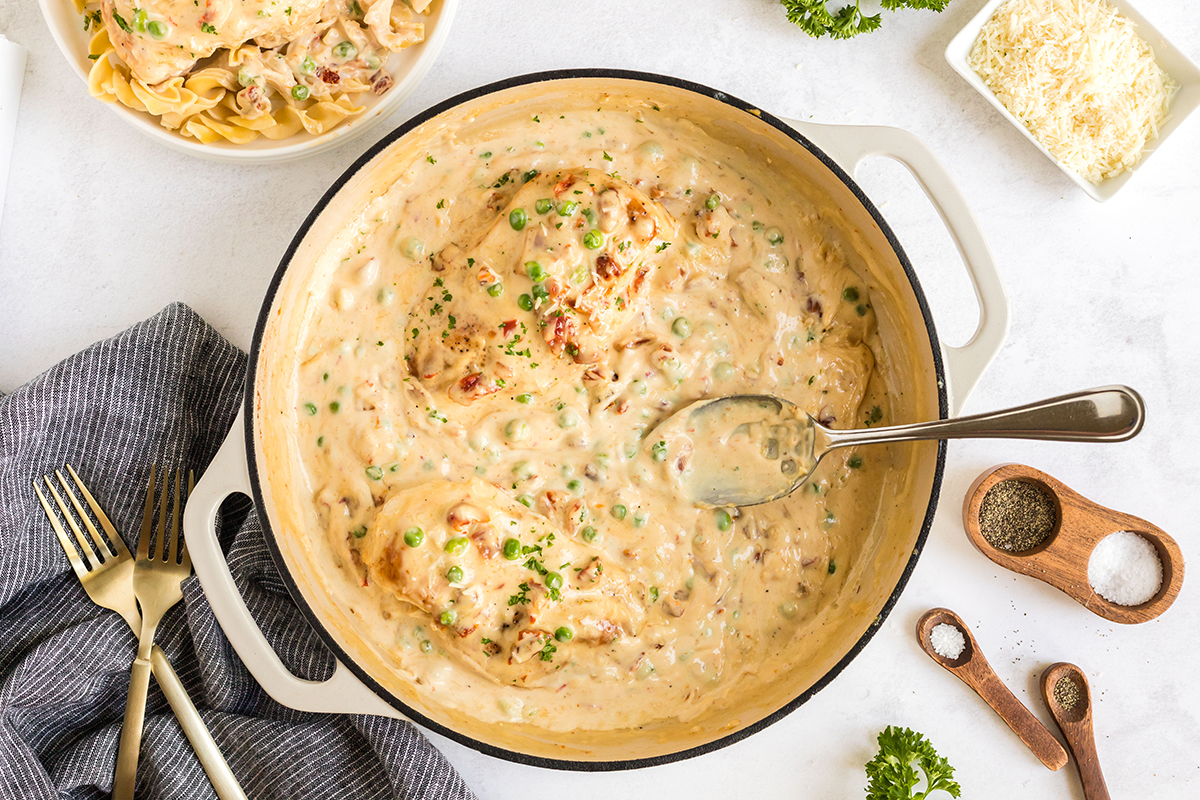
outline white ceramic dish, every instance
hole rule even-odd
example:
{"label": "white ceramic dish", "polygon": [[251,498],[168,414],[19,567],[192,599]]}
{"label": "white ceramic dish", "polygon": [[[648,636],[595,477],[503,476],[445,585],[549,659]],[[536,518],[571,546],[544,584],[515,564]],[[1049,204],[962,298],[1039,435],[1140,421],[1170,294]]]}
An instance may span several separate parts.
{"label": "white ceramic dish", "polygon": [[1180,86],[1171,102],[1170,117],[1137,166],[1099,184],[1092,184],[1060,163],[1031,133],[1023,123],[1007,110],[969,65],[969,56],[983,26],[1007,0],[990,0],[979,12],[950,42],[945,52],[946,61],[957,72],[1088,195],[1100,203],[1112,198],[1162,146],[1171,135],[1200,104],[1200,68],[1162,35],[1126,0],[1105,0],[1136,25],[1137,32],[1151,47],[1157,62]]}
{"label": "white ceramic dish", "polygon": [[[360,135],[397,109],[415,90],[428,72],[445,43],[459,0],[437,0],[428,16],[424,18],[426,33],[425,41],[392,55],[388,62],[394,81],[392,88],[381,97],[366,92],[361,99],[367,110],[324,134],[316,137],[302,133],[287,139],[273,141],[260,137],[248,144],[236,145],[222,141],[204,144],[163,127],[156,117],[129,108],[119,103],[106,104],[123,120],[150,138],[170,148],[203,159],[248,165],[285,162],[313,155]],[[92,62],[88,58],[88,45],[92,34],[83,30],[83,19],[70,0],[38,0],[44,19],[64,56],[86,85]]]}

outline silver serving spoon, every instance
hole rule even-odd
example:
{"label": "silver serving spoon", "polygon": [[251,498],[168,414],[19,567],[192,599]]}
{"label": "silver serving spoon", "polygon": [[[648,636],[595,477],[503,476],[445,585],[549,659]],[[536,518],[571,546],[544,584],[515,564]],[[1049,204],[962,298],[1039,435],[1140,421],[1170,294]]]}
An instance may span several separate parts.
{"label": "silver serving spoon", "polygon": [[689,453],[679,477],[693,502],[712,507],[757,505],[786,496],[803,484],[826,453],[842,447],[920,440],[976,438],[1014,438],[1063,441],[1116,442],[1133,438],[1143,427],[1145,412],[1143,398],[1126,386],[1105,386],[1005,410],[959,418],[889,427],[836,430],[822,425],[791,402],[771,395],[736,395],[698,401],[675,413],[646,438],[655,460],[665,460],[670,452]]}

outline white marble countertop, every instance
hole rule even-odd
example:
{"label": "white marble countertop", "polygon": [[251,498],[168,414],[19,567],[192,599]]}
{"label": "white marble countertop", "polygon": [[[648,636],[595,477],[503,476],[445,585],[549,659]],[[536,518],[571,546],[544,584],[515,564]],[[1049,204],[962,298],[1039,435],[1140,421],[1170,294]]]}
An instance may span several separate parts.
{"label": "white marble countertop", "polygon": [[[775,0],[612,1],[605,4],[471,0],[463,5],[445,50],[415,97],[371,135],[304,162],[272,167],[235,167],[192,160],[147,141],[89,95],[58,52],[33,2],[0,4],[0,31],[30,50],[0,243],[0,391],[9,391],[84,345],[119,331],[175,300],[184,300],[239,346],[247,346],[262,294],[287,243],[319,194],[370,144],[409,115],[468,88],[519,73],[576,66],[622,67],[671,74],[720,88],[782,116],[828,122],[888,124],[911,130],[929,144],[957,180],[987,235],[1012,300],[1010,338],[967,404],[967,412],[996,408],[1097,384],[1124,382],[1141,391],[1149,405],[1146,430],[1130,443],[1108,446],[997,442],[952,443],[939,512],[921,562],[893,614],[863,653],[827,688],[786,719],[732,747],[679,764],[619,774],[559,774],[502,762],[434,737],[482,799],[524,798],[547,790],[577,798],[861,798],[876,732],[891,723],[924,731],[955,766],[966,797],[1082,798],[1073,765],[1055,774],[1044,769],[982,701],[918,650],[912,631],[917,617],[930,606],[949,605],[965,618],[1000,677],[1049,724],[1035,681],[1047,664],[1063,659],[1082,665],[1092,680],[1099,753],[1113,797],[1195,798],[1200,795],[1200,683],[1194,682],[1200,647],[1200,596],[1191,577],[1174,607],[1155,622],[1128,628],[1108,623],[1042,583],[1003,571],[974,551],[962,530],[959,507],[970,481],[991,464],[1017,460],[1045,470],[1099,502],[1145,517],[1176,536],[1187,558],[1197,558],[1200,335],[1193,306],[1200,289],[1200,117],[1183,126],[1116,199],[1102,206],[1090,200],[947,67],[941,50],[985,0],[955,0],[943,15],[912,11],[885,16],[883,31],[848,42],[814,41],[789,25]],[[943,340],[960,344],[974,326],[975,305],[958,259],[935,214],[901,166],[875,159],[860,170],[861,182],[897,231],[931,300]],[[1169,0],[1139,0],[1138,8],[1194,60],[1200,60],[1200,5]]]}

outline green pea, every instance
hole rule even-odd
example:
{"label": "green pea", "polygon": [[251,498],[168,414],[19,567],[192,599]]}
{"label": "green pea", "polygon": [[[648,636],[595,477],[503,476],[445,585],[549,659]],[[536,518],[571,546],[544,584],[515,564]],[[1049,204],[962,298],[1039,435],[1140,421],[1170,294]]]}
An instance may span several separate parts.
{"label": "green pea", "polygon": [[373,480],[381,480],[383,476],[383,471],[380,467],[372,465],[367,467],[365,471],[366,471],[367,476]]}
{"label": "green pea", "polygon": [[842,294],[843,299],[850,302],[856,302],[859,298],[859,293],[856,287],[847,287]]}
{"label": "green pea", "polygon": [[240,85],[247,88],[255,82],[255,76],[247,70],[243,69],[237,73],[237,80]]}
{"label": "green pea", "polygon": [[314,60],[310,56],[305,56],[299,64],[299,70],[302,74],[311,75],[315,72],[316,65]]}
{"label": "green pea", "polygon": [[864,304],[858,304],[855,309],[858,316],[865,316],[867,308]]}
{"label": "green pea", "polygon": [[424,243],[418,237],[407,237],[401,244],[402,250],[405,256],[411,260],[418,261],[424,257],[425,251]]}
{"label": "green pea", "polygon": [[324,443],[324,438],[325,437],[321,436],[317,438],[317,446],[319,447],[323,447]]}
{"label": "green pea", "polygon": [[431,652],[433,648],[432,642],[428,640],[422,640],[419,646],[422,652],[427,653]]}
{"label": "green pea", "polygon": [[357,47],[351,42],[347,41],[343,41],[334,46],[333,51],[336,56],[343,59],[352,59],[357,55],[358,51]]}
{"label": "green pea", "polygon": [[381,65],[381,61],[379,57],[373,53],[365,56],[364,61],[369,70],[378,70]]}
{"label": "green pea", "polygon": [[524,393],[516,396],[516,401],[523,404],[527,404],[531,403],[533,399],[533,395],[528,393]]}
{"label": "green pea", "polygon": [[366,535],[367,531],[367,526],[359,526],[351,531],[352,536],[357,539],[362,538]]}
{"label": "green pea", "polygon": [[581,264],[575,267],[569,277],[572,284],[580,284],[587,280],[589,273],[588,269],[585,265]]}
{"label": "green pea", "polygon": [[514,441],[520,441],[528,438],[529,429],[527,423],[520,419],[509,420],[505,427],[505,434],[508,439]]}
{"label": "green pea", "polygon": [[731,515],[724,509],[718,509],[715,513],[715,521],[719,530],[726,531],[732,526],[733,522]]}
{"label": "green pea", "polygon": [[464,577],[464,572],[458,565],[450,567],[446,574],[447,580],[451,583],[458,583],[462,581]]}
{"label": "green pea", "polygon": [[318,411],[317,406],[313,403],[310,402],[305,404],[304,409],[311,415],[316,415]]}
{"label": "green pea", "polygon": [[545,585],[550,589],[561,589],[563,583],[563,579],[560,573],[554,572],[549,572],[545,577]]}
{"label": "green pea", "polygon": [[394,301],[395,293],[393,287],[383,287],[378,292],[376,298],[377,302],[385,306],[389,305]]}
{"label": "green pea", "polygon": [[583,238],[583,243],[585,247],[592,250],[599,249],[604,243],[604,236],[598,229],[592,229],[585,234]]}
{"label": "green pea", "polygon": [[414,526],[407,529],[404,534],[404,540],[406,545],[413,548],[418,547],[423,543],[425,534],[423,530],[419,527]]}
{"label": "green pea", "polygon": [[502,543],[502,553],[505,559],[511,561],[517,560],[521,555],[521,545],[518,539],[509,537]]}
{"label": "green pea", "polygon": [[521,294],[518,299],[518,306],[525,311],[531,311],[533,308],[533,299],[530,294]]}
{"label": "green pea", "polygon": [[568,626],[560,626],[555,632],[555,639],[560,642],[569,642],[573,637],[573,632]]}
{"label": "green pea", "polygon": [[448,540],[444,546],[444,552],[453,555],[459,555],[466,551],[470,541],[464,537],[455,537]]}
{"label": "green pea", "polygon": [[513,467],[513,473],[518,480],[527,480],[535,476],[536,472],[536,468],[528,461],[520,461]]}
{"label": "green pea", "polygon": [[487,287],[487,294],[492,297],[498,297],[503,294],[504,288],[502,283],[494,283]]}
{"label": "green pea", "polygon": [[439,620],[442,625],[448,627],[452,626],[456,620],[457,616],[456,612],[450,608],[442,612],[439,617]]}
{"label": "green pea", "polygon": [[720,195],[716,193],[711,193],[705,200],[704,206],[709,210],[715,210],[721,203],[721,199]]}
{"label": "green pea", "polygon": [[578,204],[574,201],[563,201],[557,204],[556,210],[559,215],[563,217],[568,217],[574,214],[578,208]]}
{"label": "green pea", "polygon": [[545,270],[539,262],[535,261],[530,261],[525,263],[525,270],[528,277],[535,282],[539,283],[545,280],[547,276]]}
{"label": "green pea", "polygon": [[529,495],[520,495],[517,499],[518,502],[528,508],[531,508],[533,504],[533,498]]}
{"label": "green pea", "polygon": [[569,429],[578,426],[581,420],[577,412],[573,409],[567,408],[562,411],[558,416],[557,423],[560,428]]}
{"label": "green pea", "polygon": [[652,602],[657,602],[659,598],[660,594],[658,587],[649,587],[649,594]]}
{"label": "green pea", "polygon": [[832,575],[836,572],[837,566],[836,561],[831,558],[828,565],[828,574]]}
{"label": "green pea", "polygon": [[641,512],[637,512],[634,517],[634,527],[641,528],[647,524],[649,519],[648,514]]}
{"label": "green pea", "polygon": [[590,225],[595,226],[597,217],[595,211],[589,207],[585,207],[581,212]]}
{"label": "green pea", "polygon": [[782,243],[784,239],[784,236],[781,230],[777,227],[772,226],[772,227],[766,229],[765,235],[769,243],[773,245],[777,245]]}
{"label": "green pea", "polygon": [[340,403],[336,401],[329,403],[329,408],[332,413],[338,413],[340,409]]}
{"label": "green pea", "polygon": [[855,454],[848,459],[847,464],[849,468],[854,469],[859,469],[862,465],[862,460],[860,456]]}
{"label": "green pea", "polygon": [[291,88],[291,94],[294,99],[298,101],[304,101],[308,99],[310,92],[308,88],[302,84],[299,84]]}
{"label": "green pea", "polygon": [[681,338],[686,338],[690,335],[692,331],[690,323],[685,317],[677,317],[672,324],[672,332],[677,336]]}
{"label": "green pea", "polygon": [[553,207],[552,199],[546,198],[535,200],[535,211],[539,214],[547,214]]}
{"label": "green pea", "polygon": [[615,519],[622,520],[626,517],[628,510],[626,506],[622,504],[617,504],[612,507],[610,513]]}
{"label": "green pea", "polygon": [[659,441],[652,446],[651,450],[653,460],[657,462],[665,461],[668,455],[666,441]]}
{"label": "green pea", "polygon": [[593,542],[597,536],[597,530],[592,526],[585,526],[581,532],[581,536],[585,542]]}
{"label": "green pea", "polygon": [[147,22],[146,29],[154,39],[159,40],[165,38],[169,31],[167,24],[157,20]]}
{"label": "green pea", "polygon": [[526,226],[528,219],[527,213],[522,208],[516,208],[511,211],[509,215],[509,222],[512,229],[516,231],[520,231]]}
{"label": "green pea", "polygon": [[567,482],[566,486],[569,491],[573,493],[579,492],[582,486],[581,481],[574,479]]}

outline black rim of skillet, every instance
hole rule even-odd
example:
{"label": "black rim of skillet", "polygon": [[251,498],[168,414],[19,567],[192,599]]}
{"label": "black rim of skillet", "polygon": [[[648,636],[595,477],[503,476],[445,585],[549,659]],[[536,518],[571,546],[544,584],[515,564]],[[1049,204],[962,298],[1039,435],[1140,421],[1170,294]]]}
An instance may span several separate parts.
{"label": "black rim of skillet", "polygon": [[393,143],[433,117],[462,104],[510,88],[539,83],[580,78],[607,78],[616,81],[637,81],[684,89],[722,102],[776,128],[814,155],[851,190],[880,228],[899,261],[915,295],[929,338],[936,373],[940,418],[948,417],[948,404],[942,355],[930,310],[908,256],[880,213],[852,178],[812,142],[774,116],[738,98],[695,82],[657,74],[607,68],[591,68],[547,71],[513,77],[460,93],[410,118],[370,148],[339,177],[315,205],[298,230],[284,254],[268,288],[256,325],[249,354],[245,392],[244,435],[253,496],[270,554],[290,594],[307,621],[338,660],[377,695],[411,720],[463,745],[496,758],[541,768],[593,772],[627,770],[662,765],[702,755],[734,744],[787,716],[825,687],[864,649],[896,604],[913,571],[927,539],[935,515],[945,466],[946,440],[938,441],[937,460],[928,508],[911,555],[895,587],[879,613],[853,647],[818,681],[780,708],[752,724],[707,743],[681,751],[648,758],[608,761],[593,761],[532,756],[481,742],[425,717],[386,690],[342,650],[304,598],[289,571],[270,524],[260,486],[254,436],[254,406],[257,365],[263,337],[279,287],[297,249],[313,224],[339,191],[361,169]]}

